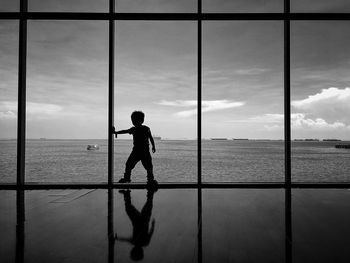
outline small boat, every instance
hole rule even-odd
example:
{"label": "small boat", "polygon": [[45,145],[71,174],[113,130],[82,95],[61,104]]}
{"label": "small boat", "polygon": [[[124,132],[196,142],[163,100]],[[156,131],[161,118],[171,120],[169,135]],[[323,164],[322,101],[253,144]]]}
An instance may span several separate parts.
{"label": "small boat", "polygon": [[89,145],[87,146],[87,150],[99,150],[99,145],[95,144],[93,145]]}

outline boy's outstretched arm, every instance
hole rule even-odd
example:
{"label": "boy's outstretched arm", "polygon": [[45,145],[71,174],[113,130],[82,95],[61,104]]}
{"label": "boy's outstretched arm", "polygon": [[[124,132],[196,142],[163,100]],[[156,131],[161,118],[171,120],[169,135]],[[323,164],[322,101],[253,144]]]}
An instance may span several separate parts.
{"label": "boy's outstretched arm", "polygon": [[152,152],[155,153],[156,151],[155,145],[153,137],[151,133],[151,131],[149,131],[149,137],[152,147]]}
{"label": "boy's outstretched arm", "polygon": [[117,138],[117,134],[129,134],[130,133],[129,129],[127,130],[122,130],[116,131],[114,126],[112,131],[115,135]]}

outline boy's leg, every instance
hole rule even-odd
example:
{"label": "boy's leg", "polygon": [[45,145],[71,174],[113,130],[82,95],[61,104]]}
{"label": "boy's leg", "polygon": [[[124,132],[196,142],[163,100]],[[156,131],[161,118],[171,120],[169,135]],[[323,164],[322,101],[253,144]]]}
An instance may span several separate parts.
{"label": "boy's leg", "polygon": [[142,164],[146,170],[147,172],[147,181],[152,181],[154,180],[153,169],[152,159],[151,155],[149,151],[146,151],[143,155],[141,160]]}
{"label": "boy's leg", "polygon": [[132,170],[135,166],[139,160],[138,155],[133,151],[132,151],[125,165],[125,169],[124,178],[125,180],[130,181],[131,173]]}
{"label": "boy's leg", "polygon": [[147,190],[147,200],[143,207],[141,211],[141,215],[143,219],[145,222],[149,222],[152,214],[153,204],[153,200],[154,192],[156,191],[152,190]]}
{"label": "boy's leg", "polygon": [[123,193],[124,197],[125,209],[126,212],[129,217],[129,218],[133,224],[136,223],[138,223],[140,217],[140,213],[132,204],[131,200],[130,191],[127,191]]}

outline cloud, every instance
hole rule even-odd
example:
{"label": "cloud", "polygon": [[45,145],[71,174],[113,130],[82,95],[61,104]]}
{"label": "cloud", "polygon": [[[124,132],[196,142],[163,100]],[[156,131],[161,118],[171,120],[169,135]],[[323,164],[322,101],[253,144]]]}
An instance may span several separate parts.
{"label": "cloud", "polygon": [[297,129],[303,128],[316,129],[320,129],[324,130],[344,128],[346,127],[346,124],[339,122],[329,123],[324,120],[325,119],[319,118],[313,119],[307,118],[305,114],[301,113],[296,113],[291,115],[292,128]]}
{"label": "cloud", "polygon": [[[246,102],[238,102],[227,100],[206,100],[202,101],[202,112],[209,112],[222,110],[232,108],[240,107],[246,104],[244,103]],[[165,106],[182,107],[196,107],[197,105],[197,101],[195,100],[180,100],[170,101],[162,100],[162,101],[157,103],[157,104]],[[175,116],[180,117],[189,117],[197,114],[197,109],[196,108],[182,111],[175,113]]]}
{"label": "cloud", "polygon": [[[325,120],[321,118],[312,119],[307,117],[305,113],[292,113],[291,116],[291,125],[293,129],[297,129],[320,130],[334,130],[346,128],[350,128],[350,126],[348,126],[344,123],[338,121],[330,123]],[[283,128],[284,114],[266,114],[264,115],[256,116],[248,119],[249,122],[256,122],[265,123],[264,128],[268,130],[274,130]]]}
{"label": "cloud", "polygon": [[6,111],[0,111],[0,120],[5,119],[9,120],[12,119],[16,119],[17,115],[16,113],[10,110]]}
{"label": "cloud", "polygon": [[290,103],[294,108],[300,112],[303,112],[316,118],[321,118],[330,122],[335,122],[339,121],[344,122],[349,122],[350,106],[350,88],[348,87],[343,89],[334,87],[331,87],[327,89],[323,89],[318,93],[314,95],[311,95],[304,99],[300,100],[295,100]]}
{"label": "cloud", "polygon": [[197,101],[195,100],[179,100],[171,101],[163,100],[157,103],[157,104],[165,106],[169,106],[182,107],[195,106],[197,105]]}
{"label": "cloud", "polygon": [[[291,114],[291,125],[293,129],[298,130],[330,131],[350,129],[349,121],[350,107],[350,87],[342,88],[331,87],[326,89],[322,89],[320,92],[313,95],[309,95],[307,98],[299,100],[293,100],[291,103],[292,107],[298,111]],[[248,118],[245,120],[235,120],[231,122],[256,123],[263,123],[266,130],[272,130],[283,129],[284,115],[282,114],[265,114]]]}
{"label": "cloud", "polygon": [[258,75],[264,73],[265,73],[270,70],[269,69],[261,68],[251,68],[247,69],[238,69],[234,71],[236,74],[243,75]]}
{"label": "cloud", "polygon": [[325,103],[326,101],[329,105],[329,100],[338,102],[349,102],[350,98],[350,88],[348,87],[341,89],[335,87],[331,87],[327,89],[322,89],[322,91],[321,92],[314,95],[310,95],[307,99],[299,100],[292,101],[292,105],[297,108],[304,109],[309,109],[320,103]]}
{"label": "cloud", "polygon": [[258,123],[279,123],[283,122],[284,118],[283,114],[266,114],[262,115],[249,118],[248,120],[249,122]]}
{"label": "cloud", "polygon": [[[28,116],[31,117],[46,118],[53,115],[57,114],[62,111],[63,108],[60,106],[52,104],[41,103],[27,102],[27,107],[26,111]],[[11,101],[0,101],[0,119],[13,119],[17,118],[17,102]]]}
{"label": "cloud", "polygon": [[280,125],[275,124],[271,125],[264,125],[264,129],[268,131],[272,131],[279,130],[283,127]]}

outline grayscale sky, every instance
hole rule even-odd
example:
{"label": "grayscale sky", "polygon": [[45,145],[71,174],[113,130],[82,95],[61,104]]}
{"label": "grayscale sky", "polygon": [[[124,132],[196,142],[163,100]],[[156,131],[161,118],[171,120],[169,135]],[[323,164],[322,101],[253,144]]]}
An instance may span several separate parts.
{"label": "grayscale sky", "polygon": [[[108,23],[104,21],[28,21],[27,100],[27,138],[107,138],[108,66]],[[203,137],[253,138],[283,139],[283,23],[278,21],[252,22],[234,22],[203,22],[203,119],[202,128]],[[115,121],[118,129],[131,127],[130,115],[133,110],[143,110],[146,114],[145,124],[150,126],[154,134],[167,138],[183,138],[192,139],[196,137],[197,60],[197,27],[195,22],[135,22],[119,21],[116,27]],[[350,139],[350,74],[350,21],[327,21],[307,22],[292,22],[291,38],[292,96],[292,138],[333,138]],[[16,138],[17,93],[18,22],[0,20],[0,138]],[[263,11],[278,12],[283,8],[278,0],[223,1],[203,0],[203,9],[207,12],[259,12]],[[192,12],[196,10],[195,1],[178,1],[150,0],[147,7],[142,0],[124,1],[117,3],[121,12]],[[33,11],[83,11],[106,12],[107,0],[45,1],[31,0],[28,8]],[[349,1],[307,1],[295,0],[293,7],[295,11],[321,12],[325,11],[350,10]],[[0,0],[0,11],[17,11],[15,1]]]}

